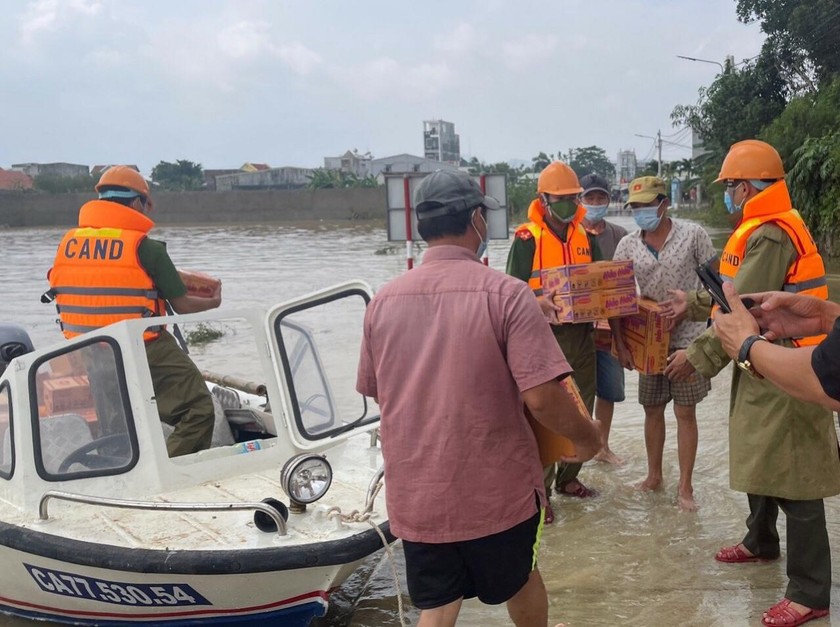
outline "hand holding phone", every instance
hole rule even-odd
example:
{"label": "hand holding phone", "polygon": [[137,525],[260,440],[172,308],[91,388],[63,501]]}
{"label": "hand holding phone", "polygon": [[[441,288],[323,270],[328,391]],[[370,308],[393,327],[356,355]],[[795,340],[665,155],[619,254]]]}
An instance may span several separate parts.
{"label": "hand holding phone", "polygon": [[[714,271],[705,264],[700,264],[695,269],[704,287],[709,293],[712,299],[720,308],[725,313],[731,313],[731,308],[723,291],[723,283],[718,273]],[[750,298],[742,298],[741,301],[748,310],[753,307],[756,303]]]}

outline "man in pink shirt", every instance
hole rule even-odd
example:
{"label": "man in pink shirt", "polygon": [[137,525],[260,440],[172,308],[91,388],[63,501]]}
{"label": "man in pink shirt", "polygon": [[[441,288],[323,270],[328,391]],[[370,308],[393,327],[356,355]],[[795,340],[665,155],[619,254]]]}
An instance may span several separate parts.
{"label": "man in pink shirt", "polygon": [[572,440],[577,453],[569,462],[589,460],[600,448],[598,424],[591,420],[574,385],[570,369],[526,283],[482,265],[478,260],[487,242],[486,211],[500,209],[497,200],[483,195],[476,183],[464,172],[436,171],[423,180],[414,194],[419,234],[429,244],[421,266],[385,285],[367,307],[356,390],[379,402],[388,509],[392,533],[403,540],[409,590],[413,603],[422,610],[419,627],[454,625],[463,599],[476,596],[489,605],[505,602],[515,626],[544,627],[547,623],[547,595],[535,562],[546,498],[535,437],[524,415],[525,404],[540,423]]}

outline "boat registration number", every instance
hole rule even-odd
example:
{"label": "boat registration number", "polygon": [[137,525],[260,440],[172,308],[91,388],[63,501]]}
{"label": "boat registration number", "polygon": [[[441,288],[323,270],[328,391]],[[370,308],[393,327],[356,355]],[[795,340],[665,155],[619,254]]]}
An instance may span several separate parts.
{"label": "boat registration number", "polygon": [[43,591],[60,595],[122,605],[145,606],[191,606],[212,604],[186,583],[169,583],[147,584],[108,581],[71,573],[24,564],[33,580]]}

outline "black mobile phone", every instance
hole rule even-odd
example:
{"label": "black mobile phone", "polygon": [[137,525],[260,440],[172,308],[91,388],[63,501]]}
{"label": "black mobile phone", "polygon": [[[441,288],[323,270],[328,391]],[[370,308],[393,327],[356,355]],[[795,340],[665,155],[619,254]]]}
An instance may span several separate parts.
{"label": "black mobile phone", "polygon": [[[723,291],[723,283],[719,274],[704,264],[701,264],[696,267],[696,272],[700,280],[704,287],[709,293],[712,299],[721,309],[725,313],[731,313],[731,309]],[[750,298],[742,298],[741,301],[748,310],[753,307],[756,303]]]}

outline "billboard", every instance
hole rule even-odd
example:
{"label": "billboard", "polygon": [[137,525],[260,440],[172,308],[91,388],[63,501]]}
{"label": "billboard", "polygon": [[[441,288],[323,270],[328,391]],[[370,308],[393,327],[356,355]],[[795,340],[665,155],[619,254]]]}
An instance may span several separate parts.
{"label": "billboard", "polygon": [[[415,213],[412,206],[415,190],[426,173],[385,175],[387,220],[388,241],[406,241],[406,194],[411,210],[410,214],[412,241],[421,241],[417,230]],[[502,207],[501,211],[487,211],[488,231],[490,239],[509,239],[509,231],[506,186],[506,175],[502,173],[474,175],[472,177],[481,187],[483,179],[484,193],[498,200]]]}

